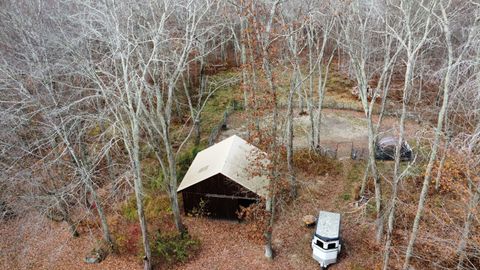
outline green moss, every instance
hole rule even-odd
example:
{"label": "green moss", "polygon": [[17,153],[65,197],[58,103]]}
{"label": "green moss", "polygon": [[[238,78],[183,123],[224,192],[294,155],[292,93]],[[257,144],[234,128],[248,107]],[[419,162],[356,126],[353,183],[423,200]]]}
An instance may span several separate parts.
{"label": "green moss", "polygon": [[88,135],[93,137],[96,136],[100,135],[102,131],[101,127],[99,126],[101,125],[95,125],[94,127],[89,130]]}

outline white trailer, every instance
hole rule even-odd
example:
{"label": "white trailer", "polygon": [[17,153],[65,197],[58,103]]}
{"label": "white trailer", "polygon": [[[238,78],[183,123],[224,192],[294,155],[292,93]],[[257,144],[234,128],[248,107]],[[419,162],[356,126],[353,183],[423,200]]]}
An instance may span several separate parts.
{"label": "white trailer", "polygon": [[317,221],[316,230],[312,240],[311,245],[313,252],[312,256],[315,260],[319,262],[322,269],[324,269],[330,265],[337,262],[337,257],[341,250],[340,227],[340,214],[331,212],[324,211],[320,211]]}

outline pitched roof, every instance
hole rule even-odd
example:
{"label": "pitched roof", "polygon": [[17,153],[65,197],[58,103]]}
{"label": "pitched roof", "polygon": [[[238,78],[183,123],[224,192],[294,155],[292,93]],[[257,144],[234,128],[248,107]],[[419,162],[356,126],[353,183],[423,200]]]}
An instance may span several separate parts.
{"label": "pitched roof", "polygon": [[[181,191],[213,176],[217,174],[222,174],[251,191],[263,197],[267,197],[268,179],[265,175],[254,173],[255,168],[258,168],[256,159],[262,156],[259,149],[237,136],[234,135],[198,153],[188,170],[176,192]],[[262,159],[262,162],[269,162],[265,159]]]}

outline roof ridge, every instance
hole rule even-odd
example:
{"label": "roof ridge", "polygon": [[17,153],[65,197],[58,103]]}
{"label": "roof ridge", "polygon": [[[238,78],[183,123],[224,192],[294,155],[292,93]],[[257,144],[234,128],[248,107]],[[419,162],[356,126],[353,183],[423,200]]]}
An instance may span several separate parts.
{"label": "roof ridge", "polygon": [[[231,136],[227,139],[231,139],[231,142],[230,140],[229,144],[226,157],[225,158],[221,167],[220,172],[223,172],[227,163],[227,161],[231,155],[232,150],[234,142],[238,138],[242,139],[235,134]],[[238,182],[236,181],[232,179],[234,182]]]}

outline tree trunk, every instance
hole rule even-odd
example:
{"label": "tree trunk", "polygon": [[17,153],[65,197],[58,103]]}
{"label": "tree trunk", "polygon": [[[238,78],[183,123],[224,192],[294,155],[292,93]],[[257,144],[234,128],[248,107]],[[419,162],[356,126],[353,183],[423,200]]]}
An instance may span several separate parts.
{"label": "tree trunk", "polygon": [[398,185],[401,179],[400,168],[401,149],[404,140],[406,111],[407,111],[407,106],[406,102],[408,93],[408,85],[403,94],[402,111],[399,127],[400,129],[399,136],[395,151],[395,155],[394,176],[392,187],[392,193],[390,203],[390,207],[388,217],[386,239],[385,247],[384,252],[384,259],[383,270],[388,270],[389,259],[392,240],[392,235],[394,227],[395,213],[398,190]]}
{"label": "tree trunk", "polygon": [[[275,196],[273,196],[269,199],[269,208],[267,205],[267,210],[270,214],[268,221],[266,230],[264,234],[266,242],[265,247],[265,257],[270,260],[273,260],[274,254],[273,255],[272,240],[272,233],[274,220],[275,212]],[[274,190],[271,192],[273,193],[276,191]]]}
{"label": "tree trunk", "polygon": [[80,152],[78,155],[75,152],[73,147],[68,139],[66,134],[62,133],[60,129],[57,130],[58,135],[61,136],[65,143],[70,155],[70,157],[78,170],[80,172],[78,176],[87,189],[90,193],[95,204],[96,209],[99,216],[102,228],[102,232],[104,241],[111,247],[113,247],[113,240],[109,228],[106,216],[104,212],[102,204],[97,194],[91,175],[89,171],[91,162],[89,160],[89,155],[87,149],[84,144],[85,141],[84,136],[80,136],[82,139],[79,144]]}
{"label": "tree trunk", "polygon": [[137,211],[138,216],[140,224],[144,249],[144,270],[152,270],[151,259],[151,251],[149,242],[147,225],[144,213],[143,202],[144,196],[142,180],[141,173],[141,169],[139,149],[139,132],[138,121],[134,115],[132,123],[132,164],[134,171],[134,186],[136,199]]}
{"label": "tree trunk", "polygon": [[268,57],[268,53],[265,48],[263,59],[263,64],[264,70],[270,89],[274,105],[273,112],[272,135],[271,133],[272,141],[270,148],[270,152],[273,156],[273,165],[271,169],[270,190],[271,188],[271,207],[270,216],[265,234],[266,238],[265,256],[269,259],[273,259],[272,239],[272,235],[275,213],[275,203],[276,181],[278,180],[277,169],[278,162],[277,141],[277,132],[278,116],[276,94],[276,88],[274,84],[271,69],[270,62]]}
{"label": "tree trunk", "polygon": [[444,150],[442,154],[441,160],[437,171],[437,174],[435,182],[435,190],[438,191],[440,187],[440,182],[442,175],[443,168],[445,164],[447,154],[449,149],[450,139],[451,138],[447,138],[447,139]]}
{"label": "tree trunk", "polygon": [[113,239],[112,239],[108,224],[107,219],[100,201],[96,192],[96,191],[91,184],[90,184],[89,188],[93,199],[95,203],[98,214],[100,218],[102,228],[103,236],[104,241],[111,247],[113,247]]}
{"label": "tree trunk", "polygon": [[78,230],[77,232],[77,227],[76,225],[70,217],[69,215],[66,215],[64,218],[65,221],[68,225],[71,233],[73,237],[78,237],[79,235]]}
{"label": "tree trunk", "polygon": [[58,205],[63,221],[65,221],[69,227],[71,233],[73,237],[78,237],[79,235],[78,231],[77,230],[77,225],[73,221],[70,216],[69,212],[66,205],[61,201],[60,202],[61,198]]}
{"label": "tree trunk", "polygon": [[182,218],[180,213],[180,209],[178,204],[177,189],[177,180],[176,165],[176,161],[170,141],[170,136],[168,126],[165,131],[165,139],[166,137],[165,143],[166,151],[170,175],[170,180],[168,186],[168,191],[175,223],[176,228],[182,236],[186,233],[186,229],[182,221]]}
{"label": "tree trunk", "polygon": [[205,92],[206,92],[207,82],[208,78],[205,73],[205,63],[203,55],[200,59],[200,67],[199,90],[197,102],[197,108],[195,117],[194,122],[194,142],[195,146],[199,146],[200,145],[201,137],[201,110],[202,98]]}
{"label": "tree trunk", "polygon": [[373,125],[372,120],[371,111],[367,118],[368,132],[368,144],[371,173],[374,179],[375,193],[376,213],[377,211],[376,224],[376,241],[380,243],[383,233],[383,218],[382,191],[380,178],[377,170],[375,156],[375,137]]}
{"label": "tree trunk", "polygon": [[[321,124],[322,112],[323,104],[325,96],[327,79],[328,79],[329,69],[335,52],[332,52],[327,63],[325,67],[325,73],[322,72],[323,65],[319,64],[318,69],[318,96],[317,107],[318,105],[317,111],[315,127],[314,129],[316,134],[315,148],[318,149],[320,148],[321,138]],[[327,42],[324,42],[323,46],[322,44],[321,55],[323,56],[325,47]],[[328,35],[324,34],[324,39],[326,39]],[[320,62],[321,64],[321,59]]]}
{"label": "tree trunk", "polygon": [[[86,186],[90,193],[95,204],[101,223],[102,230],[103,236],[104,241],[112,248],[114,244],[113,239],[112,239],[104,209],[95,189],[94,186],[91,175],[89,172],[91,162],[89,160],[89,156],[88,151],[83,142],[84,141],[80,142],[80,154],[78,160],[73,148],[67,140],[66,142],[71,154],[72,158],[80,171],[80,176],[83,182]],[[83,136],[80,137],[83,138]]]}
{"label": "tree trunk", "polygon": [[194,134],[195,132],[194,139],[194,144],[195,146],[199,146],[200,145],[201,137],[201,120],[199,119],[195,119],[194,122]]}
{"label": "tree trunk", "polygon": [[365,194],[366,184],[368,180],[369,173],[370,167],[370,158],[368,158],[367,161],[367,166],[366,166],[360,189],[359,196],[364,196]]}
{"label": "tree trunk", "polygon": [[269,88],[273,106],[273,116],[271,136],[272,141],[270,144],[269,151],[271,155],[272,163],[271,169],[270,190],[271,209],[270,216],[265,233],[266,242],[265,251],[265,256],[269,259],[273,259],[272,238],[272,234],[275,215],[275,201],[276,183],[278,179],[278,161],[277,140],[278,110],[276,86],[273,80],[273,77],[269,55],[270,32],[272,28],[272,23],[275,15],[276,9],[280,2],[280,0],[276,0],[273,4],[269,15],[267,24],[265,28],[266,37],[262,38],[255,20],[254,25],[258,40],[262,41],[262,55],[263,69]]}
{"label": "tree trunk", "polygon": [[293,164],[293,103],[293,97],[296,89],[297,83],[297,74],[295,70],[295,73],[293,76],[295,77],[291,79],[290,89],[288,97],[287,112],[287,163],[289,178],[291,189],[291,197],[294,198],[297,196],[296,178],[294,169]]}
{"label": "tree trunk", "polygon": [[316,137],[315,129],[314,106],[313,102],[314,84],[314,78],[312,75],[316,67],[313,55],[314,51],[313,42],[314,37],[312,31],[313,33],[313,26],[308,24],[307,30],[308,58],[309,75],[310,73],[309,79],[308,89],[307,102],[307,108],[309,112],[310,124],[310,149],[314,151],[316,143],[317,140]]}
{"label": "tree trunk", "polygon": [[241,55],[240,60],[241,58],[242,72],[242,81],[243,85],[244,107],[245,111],[247,111],[248,105],[248,89],[246,86],[248,82],[247,77],[246,63],[247,61],[246,50],[245,41],[246,43],[245,37],[246,25],[245,27],[246,21],[243,17],[241,23],[241,47],[240,45],[241,51]]}
{"label": "tree trunk", "polygon": [[246,34],[247,41],[249,52],[249,58],[251,73],[251,85],[249,88],[250,92],[251,106],[252,107],[250,111],[251,112],[250,116],[254,118],[253,120],[256,132],[260,134],[260,126],[259,117],[254,115],[254,112],[258,111],[257,110],[257,102],[256,98],[257,86],[257,74],[255,62],[255,50],[252,43],[253,43],[252,39],[251,39],[249,31],[247,29]]}

